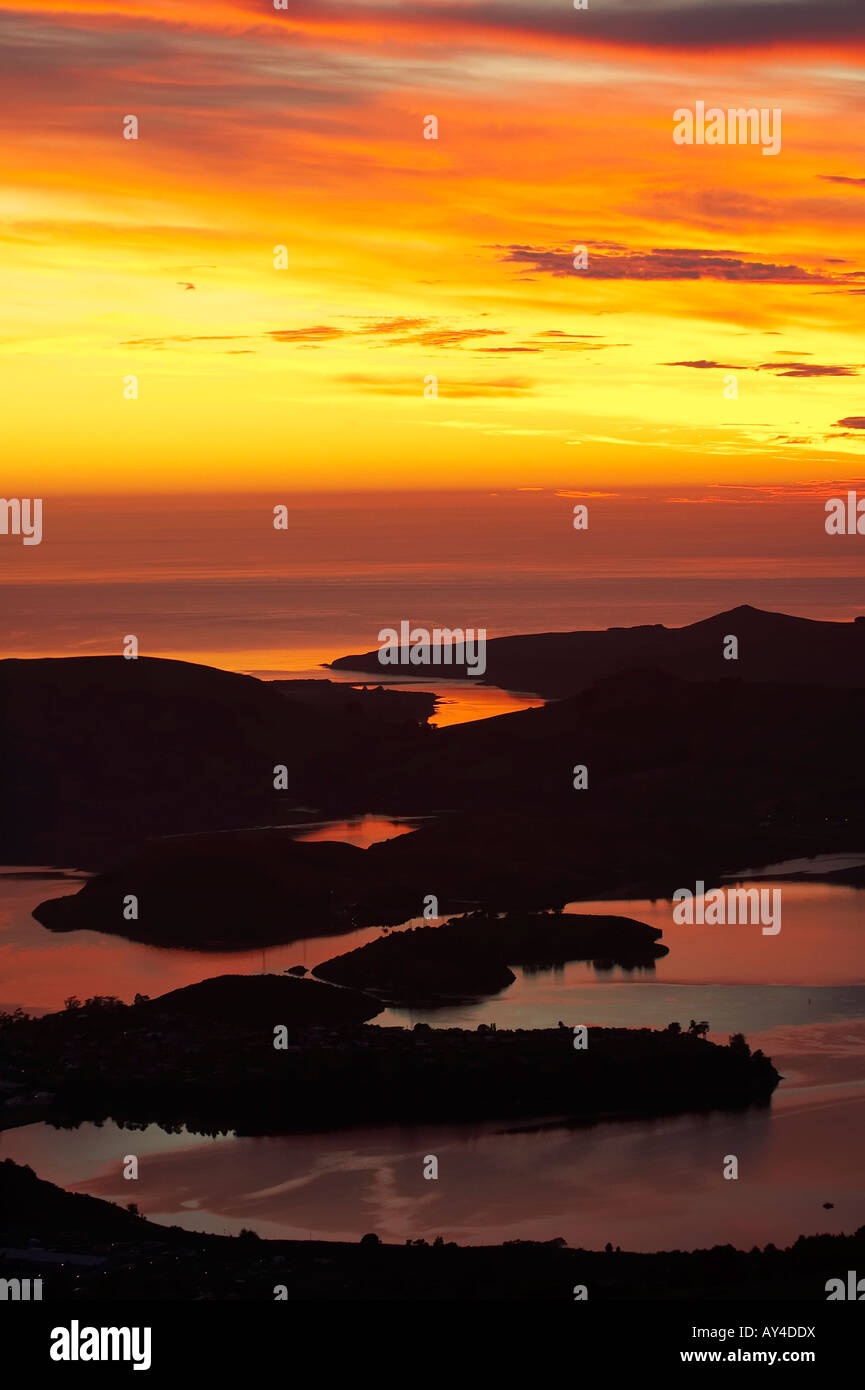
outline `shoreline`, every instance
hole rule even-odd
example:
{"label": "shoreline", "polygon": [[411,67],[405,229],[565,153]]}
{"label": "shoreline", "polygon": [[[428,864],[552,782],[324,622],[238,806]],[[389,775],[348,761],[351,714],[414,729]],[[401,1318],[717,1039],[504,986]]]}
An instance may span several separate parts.
{"label": "shoreline", "polygon": [[7,1016],[0,1026],[4,1058],[3,1097],[0,1118],[24,1109],[31,1120],[52,1118],[61,1124],[112,1119],[118,1123],[182,1124],[201,1133],[231,1131],[250,1136],[341,1129],[360,1124],[523,1119],[562,1115],[583,1121],[616,1113],[639,1117],[767,1104],[781,1077],[770,1061],[738,1035],[724,1047],[676,1024],[663,1029],[560,1026],[554,1029],[502,1030],[482,1024],[474,1031],[417,1024],[412,1030],[360,1022],[381,1012],[380,1002],[356,990],[284,976],[224,976],[130,1005],[104,999],[36,1018]]}
{"label": "shoreline", "polygon": [[445,1299],[574,1301],[578,1286],[589,1301],[776,1299],[825,1301],[827,1280],[865,1263],[865,1226],[848,1235],[803,1235],[783,1250],[771,1244],[747,1252],[729,1245],[685,1251],[629,1252],[607,1246],[603,1251],[571,1247],[560,1237],[545,1241],[511,1240],[499,1245],[461,1246],[441,1238],[386,1245],[372,1231],[357,1242],[272,1240],[246,1230],[235,1237],[191,1232],[177,1226],[163,1227],[103,1199],[71,1193],[40,1178],[29,1168],[4,1159],[0,1164],[0,1196],[9,1215],[0,1231],[0,1277],[43,1277],[46,1302],[74,1298],[82,1307],[92,1300],[228,1301],[381,1300]]}

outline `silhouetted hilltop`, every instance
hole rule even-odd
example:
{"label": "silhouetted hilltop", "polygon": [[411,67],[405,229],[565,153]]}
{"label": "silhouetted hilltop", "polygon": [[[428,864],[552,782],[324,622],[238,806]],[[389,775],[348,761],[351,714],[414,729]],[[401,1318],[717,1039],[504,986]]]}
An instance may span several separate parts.
{"label": "silhouetted hilltop", "polygon": [[499,990],[514,980],[509,964],[548,966],[581,959],[593,959],[609,964],[652,966],[657,957],[667,954],[667,948],[659,944],[660,930],[621,916],[538,914],[491,916],[475,913],[436,927],[419,927],[375,940],[317,966],[314,973],[318,978],[371,991],[391,1004],[429,1002],[443,996],[467,996]]}
{"label": "silhouetted hilltop", "polygon": [[[517,1030],[409,1029],[343,1022],[330,1024],[291,1017],[304,989],[339,1010],[339,987],[281,977],[261,1011],[249,1010],[252,992],[246,981],[223,977],[212,993],[196,985],[181,998],[126,1004],[101,998],[39,1018],[0,1015],[0,1129],[14,1123],[23,1107],[28,1119],[177,1124],[208,1133],[231,1129],[252,1135],[317,1130],[370,1122],[424,1122],[546,1116],[650,1115],[767,1103],[780,1078],[770,1060],[735,1038],[726,1047],[674,1030],[588,1028],[586,1048],[576,1049],[570,1028]],[[375,1007],[346,990],[348,1010]],[[216,1017],[209,1006],[220,993],[226,1005]]]}
{"label": "silhouetted hilltop", "polygon": [[[139,854],[121,861],[117,867],[86,881],[78,895],[42,902],[32,915],[52,931],[98,930],[162,946],[192,944],[201,949],[264,945],[350,929],[354,921],[348,907],[357,899],[371,867],[362,849],[339,842],[297,842],[287,830],[261,829],[163,838],[146,843]],[[130,896],[136,900],[133,918],[126,904]]]}
{"label": "silhouetted hilltop", "polygon": [[151,1018],[155,1027],[173,1020],[194,1020],[204,1024],[219,1024],[229,1010],[233,1021],[239,1026],[260,1025],[262,1019],[273,1019],[291,1026],[356,1024],[366,1022],[381,1011],[380,1001],[349,988],[336,988],[313,979],[297,979],[289,975],[225,975],[211,978],[180,988],[139,1004],[137,1017]]}
{"label": "silhouetted hilltop", "polygon": [[[667,628],[660,624],[586,631],[509,636],[487,640],[485,683],[517,691],[533,691],[548,697],[562,697],[582,691],[603,678],[634,667],[650,667],[688,680],[710,681],[731,673],[746,681],[820,685],[834,687],[865,686],[865,622],[845,623],[806,619],[744,605],[680,628]],[[382,679],[437,671],[451,679],[465,678],[465,668],[453,666],[380,665],[377,650],[338,658],[329,664],[331,669],[375,673]],[[724,642],[728,634],[739,638],[738,661],[724,660]]]}
{"label": "silhouetted hilltop", "polygon": [[[467,810],[525,806],[569,809],[580,815],[612,814],[625,823],[633,818],[636,804],[641,803],[646,817],[673,816],[687,803],[700,821],[716,817],[733,797],[746,808],[757,798],[768,806],[781,794],[805,804],[817,794],[840,812],[857,809],[865,772],[865,741],[856,735],[865,714],[865,690],[747,683],[734,677],[703,683],[654,671],[631,670],[603,679],[581,694],[537,708],[447,727],[396,765],[379,767],[372,791],[395,808]],[[573,786],[575,765],[587,768],[587,787],[581,791]]]}
{"label": "silhouetted hilltop", "polygon": [[[325,704],[319,700],[293,700],[276,684],[191,663],[144,657],[134,660],[110,656],[0,661],[0,861],[100,865],[149,836],[285,822],[294,806],[315,796],[318,807],[342,793],[348,767],[386,752],[398,756],[403,746],[431,733],[413,714],[397,724],[373,718],[359,723],[361,702]],[[284,789],[275,789],[274,767],[285,766]]]}
{"label": "silhouetted hilltop", "polygon": [[[345,798],[409,814],[440,813],[414,832],[362,849],[323,842],[295,845],[286,831],[246,831],[155,842],[111,872],[89,881],[78,895],[40,905],[36,918],[54,930],[92,928],[163,944],[218,946],[289,940],[353,925],[399,923],[422,913],[425,894],[438,895],[440,916],[476,906],[498,911],[558,907],[572,899],[605,894],[665,896],[694,876],[706,880],[742,865],[834,850],[858,850],[865,841],[865,691],[754,685],[731,679],[701,684],[655,673],[614,676],[577,696],[539,708],[428,732],[412,750],[361,771],[347,765],[342,782]],[[139,921],[125,921],[122,902],[128,893],[139,897]],[[588,770],[585,789],[574,789],[574,766]]]}

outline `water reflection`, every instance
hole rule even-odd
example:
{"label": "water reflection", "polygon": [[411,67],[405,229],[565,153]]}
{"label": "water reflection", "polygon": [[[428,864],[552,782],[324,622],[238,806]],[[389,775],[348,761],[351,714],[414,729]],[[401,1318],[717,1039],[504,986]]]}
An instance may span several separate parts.
{"label": "water reflection", "polygon": [[[865,1127],[864,1022],[780,1030],[753,1037],[788,1076],[769,1107],[736,1112],[574,1126],[533,1124],[367,1128],[338,1133],[271,1138],[202,1138],[186,1133],[167,1135],[155,1126],[132,1132],[109,1123],[60,1133],[40,1124],[0,1135],[0,1153],[31,1164],[42,1178],[117,1202],[129,1201],[130,1185],[122,1179],[123,1155],[134,1151],[141,1161],[133,1198],[151,1219],[196,1230],[236,1232],[249,1225],[265,1237],[357,1239],[368,1229],[391,1241],[439,1235],[465,1243],[564,1236],[570,1244],[599,1250],[608,1241],[629,1249],[689,1248],[715,1244],[788,1244],[802,1232],[855,1230],[865,1219],[861,1180]],[[739,1181],[722,1179],[723,1155],[739,1156]],[[423,1179],[423,1160],[430,1153],[439,1157],[439,1181]]]}

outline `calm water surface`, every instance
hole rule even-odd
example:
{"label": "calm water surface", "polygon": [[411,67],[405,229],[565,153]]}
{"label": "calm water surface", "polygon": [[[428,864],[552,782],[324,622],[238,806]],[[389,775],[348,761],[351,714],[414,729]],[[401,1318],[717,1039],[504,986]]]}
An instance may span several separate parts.
{"label": "calm water surface", "polygon": [[[661,927],[671,952],[650,971],[601,970],[582,962],[543,972],[517,968],[514,985],[492,998],[431,1010],[386,1010],[375,1026],[406,1025],[423,1018],[436,1026],[550,1026],[558,1022],[656,1026],[693,1017],[709,1020],[714,1041],[740,1030],[771,1056],[784,1077],[769,1107],[742,1112],[574,1126],[551,1119],[547,1124],[377,1127],[328,1134],[256,1139],[123,1130],[111,1123],[61,1132],[39,1123],[0,1135],[0,1154],[31,1165],[40,1176],[68,1188],[137,1206],[154,1221],[217,1233],[251,1227],[264,1236],[356,1239],[371,1229],[387,1241],[441,1235],[464,1243],[564,1236],[573,1245],[651,1250],[716,1244],[787,1244],[802,1232],[854,1230],[865,1222],[861,1175],[865,1153],[865,960],[861,946],[863,891],[819,881],[815,874],[862,858],[850,857],[750,869],[739,882],[782,889],[782,931],[765,937],[758,926],[676,927],[669,902],[627,901],[570,904],[569,911],[621,913]],[[4,1005],[56,1009],[68,994],[114,993],[127,1000],[138,990],[152,995],[217,973],[278,971],[298,962],[311,966],[380,935],[378,927],[261,951],[212,955],[155,949],[87,931],[54,936],[31,919],[32,908],[46,897],[80,890],[80,881],[0,877],[0,948]],[[353,822],[305,826],[305,838],[339,838],[366,845],[415,825],[365,816]],[[135,1184],[122,1180],[123,1158],[137,1153],[141,1175]],[[739,1181],[722,1179],[723,1156],[739,1156]],[[425,1155],[439,1158],[439,1181],[423,1180]],[[764,875],[804,871],[812,878],[798,883]]]}

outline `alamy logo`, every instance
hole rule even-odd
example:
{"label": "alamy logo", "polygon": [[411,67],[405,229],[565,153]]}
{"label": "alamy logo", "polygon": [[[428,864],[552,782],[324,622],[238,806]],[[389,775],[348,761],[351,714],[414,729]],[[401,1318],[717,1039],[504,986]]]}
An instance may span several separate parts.
{"label": "alamy logo", "polygon": [[105,1327],[79,1326],[78,1320],[73,1319],[70,1327],[55,1327],[51,1333],[50,1358],[56,1361],[133,1361],[133,1370],[149,1370],[151,1363],[151,1344],[152,1332],[151,1328]]}
{"label": "alamy logo", "polygon": [[841,1278],[836,1278],[828,1280],[825,1285],[825,1290],[827,1294],[827,1301],[865,1301],[865,1278],[857,1279],[856,1271],[848,1270],[846,1286]]}
{"label": "alamy logo", "polygon": [[856,491],[848,491],[846,499],[846,508],[844,499],[840,497],[831,498],[826,501],[824,510],[828,514],[825,521],[825,532],[830,535],[865,535],[865,497],[858,499]]}
{"label": "alamy logo", "polygon": [[676,924],[762,924],[762,935],[775,935],[781,931],[781,889],[768,889],[718,888],[706,893],[704,881],[697,881],[694,892],[686,888],[676,889],[672,899],[675,905],[672,918]]}
{"label": "alamy logo", "polygon": [[486,669],[486,629],[435,629],[411,628],[410,622],[402,620],[398,634],[394,628],[382,629],[378,635],[378,641],[383,644],[379,649],[378,660],[381,665],[465,665],[467,674],[482,675]]}
{"label": "alamy logo", "polygon": [[0,498],[0,534],[22,536],[24,545],[40,545],[42,538],[42,499]]}
{"label": "alamy logo", "polygon": [[697,101],[694,113],[688,108],[680,108],[673,113],[673,119],[677,124],[673,133],[673,141],[679,145],[686,144],[709,145],[762,144],[762,155],[777,155],[781,149],[781,110],[777,108],[740,108],[724,110],[713,106],[706,111],[704,101]]}
{"label": "alamy logo", "polygon": [[32,1279],[28,1278],[22,1279],[17,1278],[9,1279],[1,1278],[0,1283],[0,1300],[23,1301],[42,1301],[42,1278]]}

